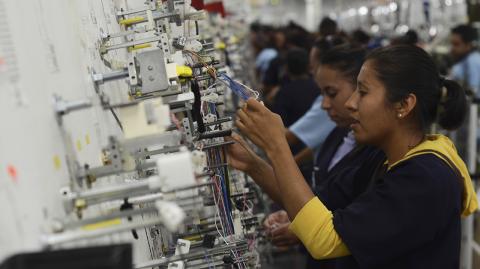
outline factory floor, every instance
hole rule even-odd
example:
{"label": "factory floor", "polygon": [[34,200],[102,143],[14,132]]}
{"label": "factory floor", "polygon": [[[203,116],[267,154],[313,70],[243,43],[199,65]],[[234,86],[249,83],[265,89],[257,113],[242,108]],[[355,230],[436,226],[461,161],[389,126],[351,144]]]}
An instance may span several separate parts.
{"label": "factory floor", "polygon": [[269,259],[263,259],[261,266],[262,269],[297,269],[297,268],[301,269],[305,268],[305,255],[301,254],[298,250],[293,249],[285,252],[273,253]]}

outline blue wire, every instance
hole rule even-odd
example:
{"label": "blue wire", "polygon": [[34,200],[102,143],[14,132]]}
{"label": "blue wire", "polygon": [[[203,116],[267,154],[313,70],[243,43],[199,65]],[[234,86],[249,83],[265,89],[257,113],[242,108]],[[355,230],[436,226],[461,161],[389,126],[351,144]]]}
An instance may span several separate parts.
{"label": "blue wire", "polygon": [[212,265],[212,261],[210,257],[209,259],[209,256],[207,250],[203,251],[205,252],[205,256],[204,257],[205,259],[208,263],[209,269],[214,267],[210,266]]}
{"label": "blue wire", "polygon": [[223,174],[223,172],[221,177],[222,179],[222,187],[223,191],[224,201],[227,211],[227,216],[226,216],[230,226],[232,233],[233,231],[233,222],[232,222],[230,213],[231,211],[230,204],[228,200],[226,188],[227,188],[225,184],[225,179]]}
{"label": "blue wire", "polygon": [[226,80],[229,87],[236,95],[240,97],[244,100],[246,100],[251,97],[249,93],[246,91],[245,87],[240,84],[236,82],[225,74],[221,74],[218,76]]}
{"label": "blue wire", "polygon": [[[218,167],[217,171],[221,178],[222,195],[224,200],[224,204],[226,211],[226,215],[225,217],[228,222],[231,231],[234,232],[234,228],[233,221],[231,217],[231,208],[230,203],[228,199],[227,193],[227,186],[226,186],[224,170]],[[210,104],[211,108],[211,112],[215,114],[216,114],[216,106],[212,103]],[[220,161],[221,160],[220,153],[218,150],[214,152],[218,161]]]}
{"label": "blue wire", "polygon": [[[225,181],[225,176],[222,169],[219,169],[219,172],[221,179],[222,192],[224,199],[224,203],[227,215],[226,217],[231,229],[232,233],[234,232],[234,228],[233,221],[230,214],[231,213],[231,209],[229,201],[227,195],[227,187]],[[218,153],[217,151],[217,158],[219,158]]]}

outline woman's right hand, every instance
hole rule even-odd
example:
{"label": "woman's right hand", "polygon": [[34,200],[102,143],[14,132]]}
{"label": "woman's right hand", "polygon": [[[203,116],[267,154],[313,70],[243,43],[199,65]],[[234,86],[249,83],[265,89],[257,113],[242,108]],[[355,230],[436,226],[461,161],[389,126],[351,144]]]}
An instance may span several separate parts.
{"label": "woman's right hand", "polygon": [[264,221],[263,226],[264,224],[264,227],[267,231],[268,232],[273,229],[275,229],[278,225],[291,222],[290,221],[287,212],[284,210],[279,210],[275,212],[268,215]]}
{"label": "woman's right hand", "polygon": [[225,137],[225,141],[234,141],[235,143],[230,145],[227,147],[228,163],[234,168],[247,173],[252,170],[261,158],[256,154],[253,151],[243,138],[239,135],[235,133],[231,133],[233,134],[229,137]]}
{"label": "woman's right hand", "polygon": [[301,243],[297,236],[291,231],[289,230],[290,222],[286,223],[284,223],[279,225],[275,229],[271,230],[270,235],[272,244],[278,247],[290,247],[298,244]]}
{"label": "woman's right hand", "polygon": [[287,212],[284,210],[279,210],[269,215],[265,220],[263,224],[267,234],[274,245],[278,247],[289,247],[300,243],[299,239],[289,230],[290,221]]}

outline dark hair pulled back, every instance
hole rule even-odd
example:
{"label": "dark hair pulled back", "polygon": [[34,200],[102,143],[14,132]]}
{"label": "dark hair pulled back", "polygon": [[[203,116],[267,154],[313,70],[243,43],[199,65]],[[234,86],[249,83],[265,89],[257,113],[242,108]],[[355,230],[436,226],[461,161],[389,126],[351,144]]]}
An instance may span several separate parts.
{"label": "dark hair pulled back", "polygon": [[400,102],[410,94],[414,94],[417,99],[417,104],[415,109],[415,113],[420,127],[425,130],[433,123],[437,121],[442,128],[449,130],[458,129],[465,119],[467,106],[465,92],[463,88],[456,82],[451,80],[445,79],[440,76],[436,66],[430,56],[422,49],[415,46],[405,45],[397,45],[378,49],[373,51],[366,57],[366,61],[372,61],[376,75],[386,88],[388,101],[392,103]]}
{"label": "dark hair pulled back", "polygon": [[357,77],[364,62],[366,54],[366,51],[357,47],[353,47],[349,45],[339,45],[329,50],[325,53],[321,55],[320,60],[320,65],[325,65],[335,70],[340,72],[346,79],[350,80],[353,85],[356,85]]}

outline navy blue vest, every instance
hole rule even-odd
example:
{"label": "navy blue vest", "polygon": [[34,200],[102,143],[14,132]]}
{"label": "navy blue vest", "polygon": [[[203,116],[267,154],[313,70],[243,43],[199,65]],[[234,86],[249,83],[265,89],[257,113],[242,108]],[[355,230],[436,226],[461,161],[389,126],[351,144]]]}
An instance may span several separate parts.
{"label": "navy blue vest", "polygon": [[[358,145],[350,152],[346,155],[328,172],[328,168],[331,160],[350,129],[336,127],[329,135],[326,139],[316,158],[313,176],[311,184],[314,192],[329,210],[333,211],[344,208],[350,204],[371,185],[372,185],[377,171],[382,167],[385,160],[385,156],[383,152],[371,146]],[[310,257],[307,262],[307,268],[338,268],[338,264],[350,264],[350,260],[355,264],[351,256],[345,258],[317,261]]]}

